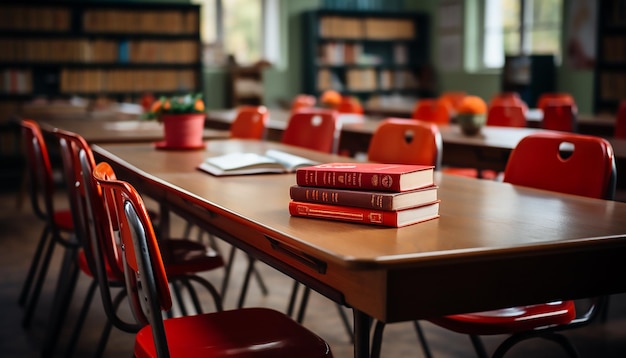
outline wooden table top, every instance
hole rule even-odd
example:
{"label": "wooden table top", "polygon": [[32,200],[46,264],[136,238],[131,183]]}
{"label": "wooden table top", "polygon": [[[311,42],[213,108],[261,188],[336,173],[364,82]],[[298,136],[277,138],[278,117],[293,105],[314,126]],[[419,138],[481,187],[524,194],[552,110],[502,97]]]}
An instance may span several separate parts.
{"label": "wooden table top", "polygon": [[[347,266],[367,267],[385,264],[414,264],[419,261],[428,261],[436,257],[453,258],[459,256],[493,253],[500,251],[532,251],[534,246],[547,243],[573,247],[581,245],[593,238],[598,241],[609,240],[609,236],[624,236],[626,232],[626,203],[610,202],[557,194],[490,181],[474,180],[438,174],[437,179],[441,201],[441,219],[400,229],[384,228],[290,217],[287,208],[289,200],[289,186],[295,183],[295,175],[258,175],[223,177],[215,177],[195,169],[206,157],[233,151],[263,152],[266,148],[284,148],[275,142],[213,140],[208,142],[206,151],[157,151],[147,144],[111,145],[96,147],[96,151],[116,156],[133,167],[161,178],[215,206],[258,224],[271,227],[294,242],[303,242],[316,248],[324,258]],[[321,156],[317,153],[297,148],[289,148],[294,154],[321,159],[345,160],[345,158]]]}
{"label": "wooden table top", "polygon": [[[144,142],[155,142],[164,139],[163,128],[163,124],[157,121],[142,120],[138,119],[122,120],[105,119],[97,118],[93,119],[82,117],[71,117],[69,118],[57,118],[44,120],[40,121],[41,126],[48,129],[55,128],[59,128],[73,132],[81,135],[90,143],[121,143]],[[226,130],[221,130],[205,128],[203,136],[205,139],[222,138],[227,138],[230,133]]]}

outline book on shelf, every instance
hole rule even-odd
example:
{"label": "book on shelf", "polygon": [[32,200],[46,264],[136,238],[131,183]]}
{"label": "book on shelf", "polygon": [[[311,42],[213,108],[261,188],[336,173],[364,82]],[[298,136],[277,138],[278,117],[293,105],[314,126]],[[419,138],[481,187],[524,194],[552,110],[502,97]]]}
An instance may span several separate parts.
{"label": "book on shelf", "polygon": [[387,191],[400,192],[422,188],[434,185],[434,166],[397,164],[369,163],[329,163],[300,168],[296,172],[296,184],[303,186],[324,187],[350,189]]}
{"label": "book on shelf", "polygon": [[293,201],[319,203],[390,211],[394,211],[401,210],[437,201],[437,186],[434,185],[424,188],[401,192],[388,192],[378,191],[323,188],[294,185],[290,187],[290,197]]}
{"label": "book on shelf", "polygon": [[393,227],[402,227],[437,218],[439,217],[439,201],[434,202],[420,206],[394,211],[389,211],[369,209],[355,207],[327,204],[292,201],[289,204],[289,211],[291,216],[333,220],[377,225]]}
{"label": "book on shelf", "polygon": [[216,176],[237,175],[268,173],[286,173],[293,172],[298,168],[304,166],[310,166],[319,163],[309,159],[284,152],[276,150],[267,150],[264,154],[252,153],[230,153],[208,158],[199,165],[198,169],[205,171]]}

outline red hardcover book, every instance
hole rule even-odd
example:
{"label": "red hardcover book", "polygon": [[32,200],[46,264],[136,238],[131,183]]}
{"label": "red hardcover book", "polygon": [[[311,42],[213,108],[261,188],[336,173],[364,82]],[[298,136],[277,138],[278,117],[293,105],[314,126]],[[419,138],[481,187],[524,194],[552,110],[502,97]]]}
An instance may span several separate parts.
{"label": "red hardcover book", "polygon": [[393,227],[401,227],[421,222],[439,217],[439,201],[417,207],[396,211],[375,210],[355,207],[341,206],[326,204],[291,201],[289,204],[289,211],[292,216],[324,219],[377,225]]}
{"label": "red hardcover book", "polygon": [[300,168],[296,171],[296,183],[301,186],[324,187],[363,190],[373,190],[399,192],[431,186],[434,184],[434,166],[393,164],[371,163],[329,163]]}
{"label": "red hardcover book", "polygon": [[290,198],[296,201],[322,203],[327,204],[349,206],[390,211],[399,210],[431,203],[437,200],[437,186],[431,186],[424,188],[401,192],[392,192],[361,190],[336,189],[332,188],[309,187],[294,185],[290,187]]}

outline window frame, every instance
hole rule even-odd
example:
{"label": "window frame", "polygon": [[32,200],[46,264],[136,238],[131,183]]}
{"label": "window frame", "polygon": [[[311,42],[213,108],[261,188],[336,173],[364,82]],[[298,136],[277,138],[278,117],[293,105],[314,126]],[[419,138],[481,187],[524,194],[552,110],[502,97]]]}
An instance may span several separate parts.
{"label": "window frame", "polygon": [[[532,35],[532,32],[542,28],[547,28],[544,26],[535,26],[532,20],[532,8],[530,4],[532,0],[516,0],[520,3],[519,26],[517,31],[519,34],[519,46],[517,54],[522,55],[531,53],[531,44],[529,39]],[[475,39],[479,46],[479,51],[475,54],[476,58],[474,67],[479,71],[484,72],[500,72],[504,64],[504,56],[509,55],[504,53],[502,65],[496,66],[489,66],[486,60],[486,40],[487,2],[490,0],[481,0],[480,18],[478,22],[478,31],[479,37]],[[559,41],[558,45],[559,49],[559,55],[555,57],[558,63],[562,62],[563,52],[563,46],[562,41],[563,31],[563,24],[564,18],[562,13],[560,25],[547,27],[550,29],[557,29]],[[508,33],[514,32],[502,27],[502,37]],[[561,0],[560,8],[563,12],[564,1]],[[502,45],[502,52],[507,51]]]}

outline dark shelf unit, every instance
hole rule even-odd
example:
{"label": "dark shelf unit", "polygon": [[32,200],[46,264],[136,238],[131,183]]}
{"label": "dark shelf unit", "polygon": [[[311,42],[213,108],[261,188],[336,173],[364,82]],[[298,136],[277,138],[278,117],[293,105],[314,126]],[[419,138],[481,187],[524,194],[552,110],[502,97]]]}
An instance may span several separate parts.
{"label": "dark shelf unit", "polygon": [[35,97],[66,98],[76,95],[91,97],[107,97],[117,100],[137,100],[143,93],[170,94],[202,91],[201,69],[200,6],[190,4],[134,2],[26,1],[18,3],[0,3],[0,46],[6,49],[0,56],[0,74],[5,79],[0,85],[0,100],[18,102],[14,107],[19,107],[21,102]]}
{"label": "dark shelf unit", "polygon": [[616,114],[620,100],[626,99],[626,3],[621,0],[603,0],[598,2],[598,23],[595,70],[594,75],[594,113]]}
{"label": "dark shelf unit", "polygon": [[325,89],[333,89],[343,94],[356,96],[365,101],[375,95],[399,94],[418,97],[432,95],[434,84],[430,82],[428,74],[431,68],[429,52],[429,18],[427,14],[413,12],[365,11],[335,10],[323,9],[303,13],[303,93],[319,96]]}
{"label": "dark shelf unit", "polygon": [[517,92],[524,101],[530,107],[536,107],[537,101],[541,93],[554,92],[556,88],[556,67],[554,55],[548,54],[535,54],[531,55],[509,55],[505,56],[505,62],[503,70],[501,87],[504,92]]}

